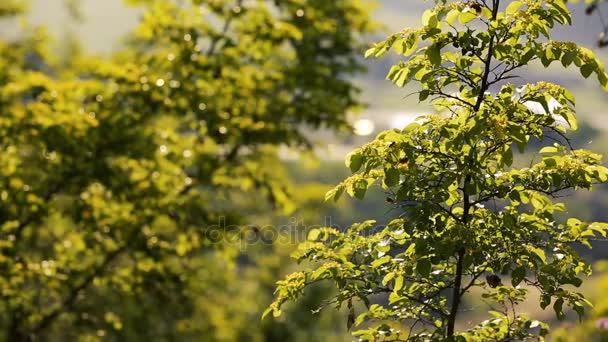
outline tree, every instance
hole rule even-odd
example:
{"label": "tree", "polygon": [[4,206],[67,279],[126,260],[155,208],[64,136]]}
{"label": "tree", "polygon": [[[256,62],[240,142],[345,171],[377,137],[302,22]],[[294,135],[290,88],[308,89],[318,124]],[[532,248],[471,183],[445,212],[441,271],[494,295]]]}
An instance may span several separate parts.
{"label": "tree", "polygon": [[[358,108],[357,89],[346,77],[363,71],[355,53],[361,45],[361,36],[374,28],[366,13],[365,3],[357,1],[164,1],[130,1],[144,6],[143,20],[130,38],[129,46],[108,60],[79,56],[61,64],[48,52],[44,32],[30,29],[20,40],[0,42],[0,147],[3,151],[0,160],[0,292],[0,328],[8,341],[117,338],[167,340],[187,338],[213,340],[263,340],[265,331],[251,327],[250,320],[257,317],[258,298],[238,289],[238,279],[251,279],[252,272],[245,266],[239,267],[236,258],[242,257],[238,242],[248,220],[268,203],[279,212],[293,212],[288,182],[276,154],[278,145],[306,150],[311,145],[301,132],[302,127],[346,129],[346,112]],[[0,15],[12,16],[23,10],[23,1],[2,1]],[[216,303],[217,292],[235,300],[229,303]]]}
{"label": "tree", "polygon": [[[544,323],[516,312],[516,306],[537,290],[542,309],[551,305],[559,319],[569,306],[581,316],[588,302],[576,289],[592,268],[573,250],[573,244],[589,245],[588,239],[596,235],[606,236],[607,223],[587,223],[566,215],[566,206],[555,199],[568,190],[589,189],[608,180],[608,168],[601,165],[601,156],[585,150],[571,148],[566,132],[577,129],[573,95],[562,86],[544,81],[533,84],[513,84],[522,68],[537,62],[547,67],[555,61],[567,68],[577,68],[586,79],[593,74],[607,91],[608,74],[593,52],[574,43],[550,40],[553,26],[571,24],[570,13],[563,0],[487,1],[439,1],[423,14],[421,28],[407,28],[368,49],[366,57],[380,57],[392,50],[406,59],[393,66],[386,77],[400,87],[414,81],[420,84],[419,101],[430,101],[437,112],[422,117],[405,128],[380,133],[374,140],[350,153],[345,160],[353,174],[325,195],[327,200],[336,200],[344,193],[362,199],[368,190],[380,182],[398,218],[380,228],[372,221],[354,224],[346,232],[330,227],[312,230],[296,255],[297,260],[310,266],[278,282],[276,298],[264,315],[280,316],[283,303],[296,299],[313,283],[332,281],[337,291],[326,304],[347,305],[347,326],[360,328],[352,333],[363,340],[468,341],[543,339],[549,327]],[[468,328],[460,320],[464,302],[474,290],[476,300],[488,301],[495,309],[488,312],[491,318]],[[516,150],[525,151],[539,147],[541,157],[527,167],[517,167]]]}

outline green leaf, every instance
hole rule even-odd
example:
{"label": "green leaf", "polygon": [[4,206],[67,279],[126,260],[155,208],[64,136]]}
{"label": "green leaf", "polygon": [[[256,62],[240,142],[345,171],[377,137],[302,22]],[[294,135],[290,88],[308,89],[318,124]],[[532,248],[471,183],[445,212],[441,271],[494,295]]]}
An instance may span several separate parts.
{"label": "green leaf", "polygon": [[383,285],[387,285],[390,281],[394,279],[396,274],[393,272],[389,272],[391,273],[386,274],[383,279],[382,282]]}
{"label": "green leaf", "polygon": [[346,158],[345,160],[345,164],[350,170],[353,173],[357,172],[361,167],[364,161],[364,158],[362,154],[358,151],[354,151],[350,153],[349,153]]}
{"label": "green leaf", "polygon": [[427,48],[426,54],[429,60],[434,66],[438,66],[441,64],[442,60],[439,46],[435,44],[431,45]]}
{"label": "green leaf", "polygon": [[281,316],[282,312],[281,310],[273,310],[273,317],[277,318]]}
{"label": "green leaf", "polygon": [[413,33],[408,36],[405,42],[407,49],[402,53],[406,56],[409,56],[415,52],[418,47],[419,34],[417,33]]}
{"label": "green leaf", "polygon": [[397,54],[403,54],[403,53],[405,50],[405,43],[404,39],[396,39],[392,46],[394,50]]}
{"label": "green leaf", "polygon": [[595,69],[592,65],[588,64],[584,64],[586,65],[581,66],[580,71],[581,75],[583,75],[583,77],[587,78],[593,73]]}
{"label": "green leaf", "polygon": [[536,255],[545,263],[546,263],[546,255],[544,250],[540,248],[534,247],[533,247],[529,249],[532,252]]}
{"label": "green leaf", "polygon": [[563,320],[565,317],[563,310],[564,299],[560,298],[556,300],[553,306],[554,312],[555,310],[556,315],[559,320]]}
{"label": "green leaf", "polygon": [[576,287],[580,287],[581,286],[583,282],[580,278],[576,277],[573,277],[569,278],[562,283],[567,284],[568,284],[572,285]]}
{"label": "green leaf", "polygon": [[575,98],[571,92],[569,90],[565,89],[564,90],[564,96],[568,102],[569,101],[572,105],[575,105]]}
{"label": "green leaf", "polygon": [[575,131],[578,130],[578,121],[575,116],[571,111],[567,110],[563,111],[560,111],[562,117],[567,121],[569,125],[571,130]]}
{"label": "green leaf", "polygon": [[466,11],[468,12],[461,12],[459,16],[459,22],[464,25],[468,24],[468,23],[477,18],[477,16],[474,12],[470,11]]}
{"label": "green leaf", "polygon": [[541,295],[540,305],[543,310],[551,303],[551,295],[546,293],[545,293]]}
{"label": "green leaf", "polygon": [[437,27],[438,23],[437,15],[431,10],[427,10],[423,13],[422,20],[422,24],[423,26],[427,26],[431,28],[433,28]]}
{"label": "green leaf", "polygon": [[585,311],[584,305],[577,301],[577,302],[574,303],[573,308],[574,310],[577,314],[580,321],[582,321]]}
{"label": "green leaf", "polygon": [[571,51],[570,51],[563,54],[561,60],[563,66],[566,67],[570,66],[576,57],[576,53]]}
{"label": "green leaf", "polygon": [[364,58],[366,58],[366,59],[375,54],[376,50],[376,48],[374,47],[367,49],[364,54]]}
{"label": "green leaf", "polygon": [[424,277],[428,277],[430,274],[432,267],[432,266],[431,262],[427,259],[422,259],[417,262],[416,266],[416,270],[420,275]]}
{"label": "green leaf", "polygon": [[539,152],[541,154],[548,154],[557,153],[558,151],[558,149],[556,147],[552,146],[545,146],[547,147],[543,147]]}
{"label": "green leaf", "polygon": [[402,275],[398,275],[400,276],[395,277],[395,283],[394,281],[393,291],[396,292],[400,291],[403,288],[404,284],[404,278]]}
{"label": "green leaf", "polygon": [[451,10],[447,15],[445,19],[446,23],[452,25],[459,16],[460,15],[460,11],[456,10]]}
{"label": "green leaf", "polygon": [[419,92],[419,101],[422,102],[426,100],[429,96],[430,95],[430,91],[428,90],[423,90]]}
{"label": "green leaf", "polygon": [[506,8],[506,14],[511,15],[512,15],[518,11],[521,7],[524,4],[520,1],[513,1],[509,3],[509,4]]}
{"label": "green leaf", "polygon": [[517,266],[512,272],[512,278],[511,282],[514,287],[518,285],[522,282],[526,275],[526,268],[523,266]]}
{"label": "green leaf", "polygon": [[363,199],[370,185],[373,184],[374,179],[358,179],[352,184],[348,187],[347,191],[351,197],[355,197],[359,199]]}
{"label": "green leaf", "polygon": [[608,90],[608,73],[603,72],[599,72],[597,75],[598,82],[603,86],[606,87],[603,89]]}
{"label": "green leaf", "polygon": [[328,191],[325,195],[325,201],[334,200],[332,201],[337,202],[343,193],[344,191],[344,187],[340,185],[340,186],[335,187],[335,188]]}
{"label": "green leaf", "polygon": [[264,311],[262,315],[262,320],[266,318],[270,313],[274,311],[274,308],[270,307],[265,310]]}
{"label": "green leaf", "polygon": [[403,69],[399,71],[396,76],[398,76],[394,79],[394,83],[399,87],[404,87],[408,82],[410,78],[409,77],[410,73],[408,69]]}
{"label": "green leaf", "polygon": [[391,187],[395,186],[399,184],[400,176],[400,174],[398,170],[394,168],[389,168],[384,170],[385,173],[384,178],[384,183],[387,187]]}
{"label": "green leaf", "polygon": [[387,255],[376,260],[371,263],[371,265],[372,267],[377,268],[391,261],[392,257]]}
{"label": "green leaf", "polygon": [[321,233],[322,232],[318,229],[313,229],[309,231],[307,238],[307,240],[312,241],[316,241],[319,237]]}
{"label": "green leaf", "polygon": [[532,196],[531,198],[531,202],[532,206],[536,209],[543,209],[544,207],[544,202],[540,200],[541,199],[536,196]]}
{"label": "green leaf", "polygon": [[513,162],[513,152],[511,148],[509,148],[503,153],[502,158],[503,163],[507,166],[511,166]]}
{"label": "green leaf", "polygon": [[556,167],[557,166],[557,162],[556,162],[555,158],[543,158],[543,164],[550,168]]}

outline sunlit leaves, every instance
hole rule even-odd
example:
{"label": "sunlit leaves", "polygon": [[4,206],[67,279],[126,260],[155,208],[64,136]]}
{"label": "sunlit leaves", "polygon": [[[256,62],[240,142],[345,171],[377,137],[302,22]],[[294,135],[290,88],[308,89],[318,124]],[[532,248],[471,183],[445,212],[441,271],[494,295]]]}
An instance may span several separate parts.
{"label": "sunlit leaves", "polygon": [[458,19],[460,24],[467,24],[477,18],[477,14],[472,11],[468,10],[469,11],[464,11],[459,14]]}
{"label": "sunlit leaves", "polygon": [[[370,327],[354,333],[367,341],[381,335],[398,337],[383,323],[390,320],[400,324],[412,318],[426,322],[422,333],[412,330],[411,340],[454,339],[488,340],[542,338],[549,332],[545,324],[513,312],[528,295],[527,285],[541,293],[540,307],[552,306],[560,319],[568,306],[582,315],[586,302],[580,293],[564,289],[563,285],[581,286],[581,276],[589,275],[590,267],[570,245],[576,243],[590,246],[589,238],[606,235],[606,225],[602,223],[589,224],[572,218],[564,220],[565,205],[552,197],[568,189],[592,189],[594,185],[608,181],[607,169],[602,165],[601,156],[585,150],[573,150],[563,136],[578,128],[573,94],[559,85],[546,82],[531,84],[511,84],[519,69],[537,61],[546,67],[557,61],[564,67],[578,68],[584,78],[595,75],[603,88],[608,82],[605,68],[593,52],[574,43],[551,41],[551,30],[557,25],[571,23],[571,13],[561,0],[533,1],[513,1],[495,9],[487,2],[434,1],[436,6],[424,12],[421,29],[406,29],[375,45],[366,52],[366,57],[381,57],[393,50],[403,59],[390,68],[387,78],[400,88],[414,81],[420,85],[419,100],[430,102],[437,113],[424,116],[404,129],[382,132],[371,142],[352,152],[345,162],[354,174],[327,194],[327,198],[337,199],[343,191],[360,199],[377,183],[391,196],[387,202],[404,220],[401,227],[403,240],[394,240],[390,234],[394,226],[363,234],[354,227],[323,247],[315,245],[300,257],[313,262],[311,273],[339,257],[342,263],[331,277],[341,294],[333,298],[339,303],[366,294],[386,293],[389,305],[377,305],[361,314],[355,322],[359,324],[377,319]],[[505,310],[490,312],[494,317],[465,332],[452,332],[459,310],[447,305],[448,298],[441,293],[455,293],[461,297],[472,287],[480,287],[484,298],[495,302]],[[540,147],[541,159],[528,167],[516,168],[514,149],[524,152],[539,140],[544,144],[549,139],[556,144]],[[511,281],[502,281],[502,276],[510,276]]]}
{"label": "sunlit leaves", "polygon": [[507,15],[512,15],[515,13],[522,7],[523,3],[520,1],[511,1],[507,6],[505,11]]}

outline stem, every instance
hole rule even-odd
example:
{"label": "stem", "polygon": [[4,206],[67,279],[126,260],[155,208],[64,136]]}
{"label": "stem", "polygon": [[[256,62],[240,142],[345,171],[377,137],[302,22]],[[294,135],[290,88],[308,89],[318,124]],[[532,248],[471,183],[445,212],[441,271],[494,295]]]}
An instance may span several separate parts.
{"label": "stem", "polygon": [[[484,62],[485,68],[482,78],[478,96],[476,103],[474,107],[475,113],[479,110],[483,102],[484,95],[487,90],[489,86],[489,78],[491,70],[491,65],[493,53],[494,45],[494,37],[493,33],[490,37],[490,41],[488,47],[488,51],[487,56]],[[495,20],[497,16],[500,3],[500,0],[493,0],[492,17],[491,21],[488,23],[488,30],[490,29],[490,22]]]}
{"label": "stem", "polygon": [[[235,14],[229,13],[223,26],[221,30],[221,35],[212,40],[212,41],[206,53],[207,56],[210,56],[215,53],[215,51],[217,47],[217,45],[220,41],[228,32],[232,23]],[[237,6],[241,7],[243,3],[243,0],[237,0],[236,6]]]}
{"label": "stem", "polygon": [[452,303],[448,319],[447,334],[448,341],[452,341],[454,336],[456,319],[461,298],[461,292],[463,269],[463,262],[465,254],[465,249],[461,248],[458,253],[455,278],[452,296],[453,296]]}
{"label": "stem", "polygon": [[[461,299],[464,294],[462,290],[462,281],[464,270],[464,260],[466,253],[465,247],[461,247],[457,253],[456,268],[454,278],[454,285],[452,289],[452,302],[449,315],[447,329],[447,341],[453,341],[454,337],[456,320]],[[494,45],[494,35],[492,34],[489,41],[487,56],[484,62],[485,69],[482,78],[476,103],[473,108],[475,112],[479,111],[483,102],[484,96],[489,86],[489,81]],[[471,181],[471,174],[467,173],[463,183],[463,212],[462,221],[464,226],[468,227],[470,209],[472,204],[467,188]],[[495,20],[499,11],[500,0],[492,0],[493,7],[492,10],[492,18],[488,25],[488,30],[491,21]],[[472,156],[473,148],[470,155]]]}
{"label": "stem", "polygon": [[[454,285],[452,289],[452,303],[448,319],[447,334],[447,339],[451,341],[453,338],[455,330],[455,325],[458,311],[462,296],[464,295],[461,290],[462,286],[463,266],[466,251],[464,247],[458,250],[455,274]],[[467,225],[469,218],[469,213],[471,205],[470,197],[467,191],[467,188],[471,180],[471,175],[467,174],[465,177],[463,189],[463,215],[462,220],[464,225]]]}

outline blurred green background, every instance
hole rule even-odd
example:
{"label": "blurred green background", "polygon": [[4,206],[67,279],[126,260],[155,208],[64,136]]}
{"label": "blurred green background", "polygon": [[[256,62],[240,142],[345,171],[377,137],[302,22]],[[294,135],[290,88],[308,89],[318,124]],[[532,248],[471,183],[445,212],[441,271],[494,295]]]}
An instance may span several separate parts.
{"label": "blurred green background", "polygon": [[[290,226],[294,230],[328,223],[341,227],[372,217],[378,218],[380,222],[389,220],[394,214],[385,200],[386,195],[378,191],[364,201],[345,200],[338,204],[322,203],[324,193],[348,174],[342,159],[353,147],[364,143],[381,130],[403,126],[430,108],[418,104],[415,97],[406,96],[416,88],[397,89],[383,78],[395,59],[388,58],[381,61],[369,60],[362,61],[369,71],[353,80],[362,89],[361,98],[368,106],[360,112],[350,114],[349,118],[355,129],[355,135],[327,130],[303,129],[315,143],[314,155],[294,153],[291,149],[281,148],[280,155],[289,177],[294,182],[292,193],[300,209],[289,217],[273,214],[271,208],[264,206],[248,217],[248,223],[260,226],[267,224]],[[191,331],[191,340],[258,340],[273,341],[290,340],[313,341],[345,340],[346,324],[332,312],[313,315],[312,311],[318,306],[326,289],[321,287],[299,306],[276,322],[260,321],[260,313],[271,300],[274,281],[297,267],[288,260],[294,241],[275,248],[263,243],[247,246],[247,252],[240,255],[235,269],[223,264],[221,258],[209,256],[189,281],[207,284],[217,281],[213,288],[226,290],[213,292],[200,303],[191,320],[182,322],[184,331]],[[47,26],[54,40],[52,48],[58,56],[69,52],[75,40],[87,54],[108,56],[124,47],[124,36],[138,24],[142,9],[124,6],[121,0],[32,0],[27,24]],[[523,78],[514,82],[526,83],[541,79],[548,79],[571,89],[577,100],[581,129],[573,138],[574,145],[608,155],[608,95],[597,88],[593,79],[582,83],[579,78],[557,67],[544,70],[539,66],[526,71]],[[124,317],[131,320],[119,324],[126,327],[139,327],[137,320],[142,319],[160,326],[158,331],[172,330],[161,326],[173,319],[164,315],[163,306],[180,305],[168,302],[160,294],[158,298],[140,298],[104,297],[99,305],[120,307]],[[373,18],[384,25],[382,31],[364,38],[369,42],[407,26],[417,26],[422,12],[427,6],[423,1],[379,0]],[[589,221],[608,221],[608,187],[598,187],[593,193],[581,192],[566,198],[570,213]],[[573,6],[574,26],[556,30],[556,39],[577,41],[585,46],[594,47],[600,27],[599,17],[585,17],[583,4]],[[135,328],[113,334],[96,330],[86,339],[141,340],[147,337],[155,340],[172,340],[173,335],[160,336]],[[584,292],[602,303],[608,303],[607,277],[601,277],[608,268],[598,263],[597,274],[584,287]],[[608,315],[607,304],[600,304],[590,315],[591,321],[572,330],[573,321],[566,322],[572,334],[557,332],[566,339],[584,338],[596,330],[593,320]],[[0,36],[9,39],[19,38],[22,19],[8,19],[0,23]],[[608,241],[596,241],[593,251],[584,253],[595,262],[608,258]],[[565,324],[554,320],[552,311],[539,312],[535,305],[524,305],[521,309],[551,322],[552,326]],[[488,309],[483,303],[472,301],[467,304],[473,322]],[[197,335],[197,329],[186,325],[207,323],[211,328]],[[527,164],[535,155],[520,155],[519,162]],[[604,63],[608,65],[608,49],[598,52]],[[601,341],[606,337],[600,334],[591,338]],[[106,320],[112,323],[113,315],[106,315]],[[239,331],[256,330],[249,334]]]}

